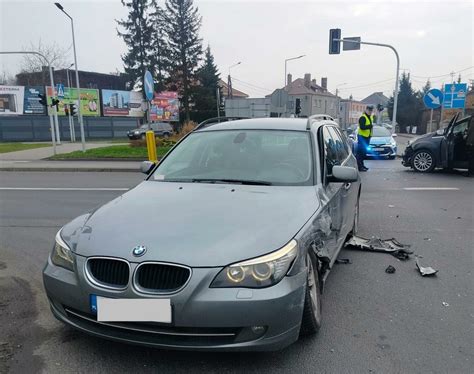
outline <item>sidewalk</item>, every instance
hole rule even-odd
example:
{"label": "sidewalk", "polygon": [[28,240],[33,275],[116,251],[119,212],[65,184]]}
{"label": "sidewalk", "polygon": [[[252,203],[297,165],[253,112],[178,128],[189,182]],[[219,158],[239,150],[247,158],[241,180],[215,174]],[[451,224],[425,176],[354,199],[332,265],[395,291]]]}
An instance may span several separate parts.
{"label": "sidewalk", "polygon": [[[32,161],[44,159],[50,157],[54,155],[53,148],[52,146],[50,147],[39,148],[33,149],[14,152],[2,153],[0,155],[0,161]],[[82,150],[82,145],[80,142],[72,143],[65,142],[60,145],[57,145],[56,148],[57,154],[67,153],[75,151]],[[108,143],[86,143],[86,150],[96,148],[104,147],[114,145],[119,145],[119,143],[114,144]]]}
{"label": "sidewalk", "polygon": [[28,171],[51,172],[134,172],[140,172],[140,161],[68,161],[58,161],[36,160],[29,161],[19,160],[0,160],[0,171]]}

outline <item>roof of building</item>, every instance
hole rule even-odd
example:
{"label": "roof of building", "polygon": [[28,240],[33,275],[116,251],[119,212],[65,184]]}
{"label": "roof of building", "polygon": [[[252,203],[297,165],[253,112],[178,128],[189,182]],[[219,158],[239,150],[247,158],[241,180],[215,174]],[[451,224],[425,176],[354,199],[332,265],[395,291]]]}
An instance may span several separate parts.
{"label": "roof of building", "polygon": [[[211,125],[197,131],[222,130],[247,130],[251,129],[270,130],[286,130],[307,131],[308,118],[271,118],[265,117],[267,118],[262,118],[242,119],[218,123]],[[320,125],[328,122],[329,121],[318,120],[310,122],[313,125]]]}
{"label": "roof of building", "polygon": [[367,104],[380,104],[385,105],[388,103],[389,99],[389,98],[384,95],[383,92],[375,92],[370,95],[362,100],[361,102]]}
{"label": "roof of building", "polygon": [[[232,87],[232,96],[238,98],[245,98],[249,97],[249,95]],[[222,90],[222,93],[224,97],[227,97],[228,86],[226,82],[221,79],[219,81],[219,86]]]}
{"label": "roof of building", "polygon": [[336,97],[334,95],[322,87],[316,84],[312,81],[310,81],[310,86],[308,87],[305,86],[303,78],[298,78],[293,81],[286,86],[285,85],[285,89],[289,95],[322,95]]}

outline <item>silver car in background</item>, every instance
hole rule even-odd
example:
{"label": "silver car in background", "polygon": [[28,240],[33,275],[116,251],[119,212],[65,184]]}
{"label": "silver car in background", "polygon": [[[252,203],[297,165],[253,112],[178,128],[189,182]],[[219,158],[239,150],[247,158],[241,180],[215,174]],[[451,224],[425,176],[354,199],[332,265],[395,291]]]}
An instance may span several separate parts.
{"label": "silver car in background", "polygon": [[149,176],[136,187],[106,204],[71,221],[57,233],[53,250],[44,269],[43,278],[52,313],[64,323],[96,336],[128,343],[175,349],[212,350],[277,350],[295,342],[299,336],[317,333],[321,325],[321,293],[326,279],[347,236],[356,231],[361,184],[354,157],[344,135],[334,121],[322,119],[283,119],[267,118],[238,120],[199,126],[175,146],[157,166],[144,162],[143,169]]}

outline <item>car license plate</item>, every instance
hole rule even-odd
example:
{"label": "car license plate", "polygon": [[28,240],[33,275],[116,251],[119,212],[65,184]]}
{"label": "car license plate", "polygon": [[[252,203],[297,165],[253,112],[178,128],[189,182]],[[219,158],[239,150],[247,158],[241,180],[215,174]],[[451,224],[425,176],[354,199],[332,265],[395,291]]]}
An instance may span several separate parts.
{"label": "car license plate", "polygon": [[375,147],[374,150],[377,151],[382,152],[380,151],[384,151],[386,150],[382,147]]}
{"label": "car license plate", "polygon": [[170,299],[119,299],[107,298],[94,295],[91,295],[91,311],[96,311],[97,315],[97,320],[101,322],[151,322],[172,323],[172,311]]}

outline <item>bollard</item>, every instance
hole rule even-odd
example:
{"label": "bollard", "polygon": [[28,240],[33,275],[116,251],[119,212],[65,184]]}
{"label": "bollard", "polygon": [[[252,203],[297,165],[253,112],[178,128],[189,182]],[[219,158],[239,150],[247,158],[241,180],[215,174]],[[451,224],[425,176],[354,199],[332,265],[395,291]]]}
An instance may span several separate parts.
{"label": "bollard", "polygon": [[147,131],[146,134],[146,141],[147,145],[148,157],[149,161],[156,163],[157,163],[157,157],[156,144],[154,131]]}

